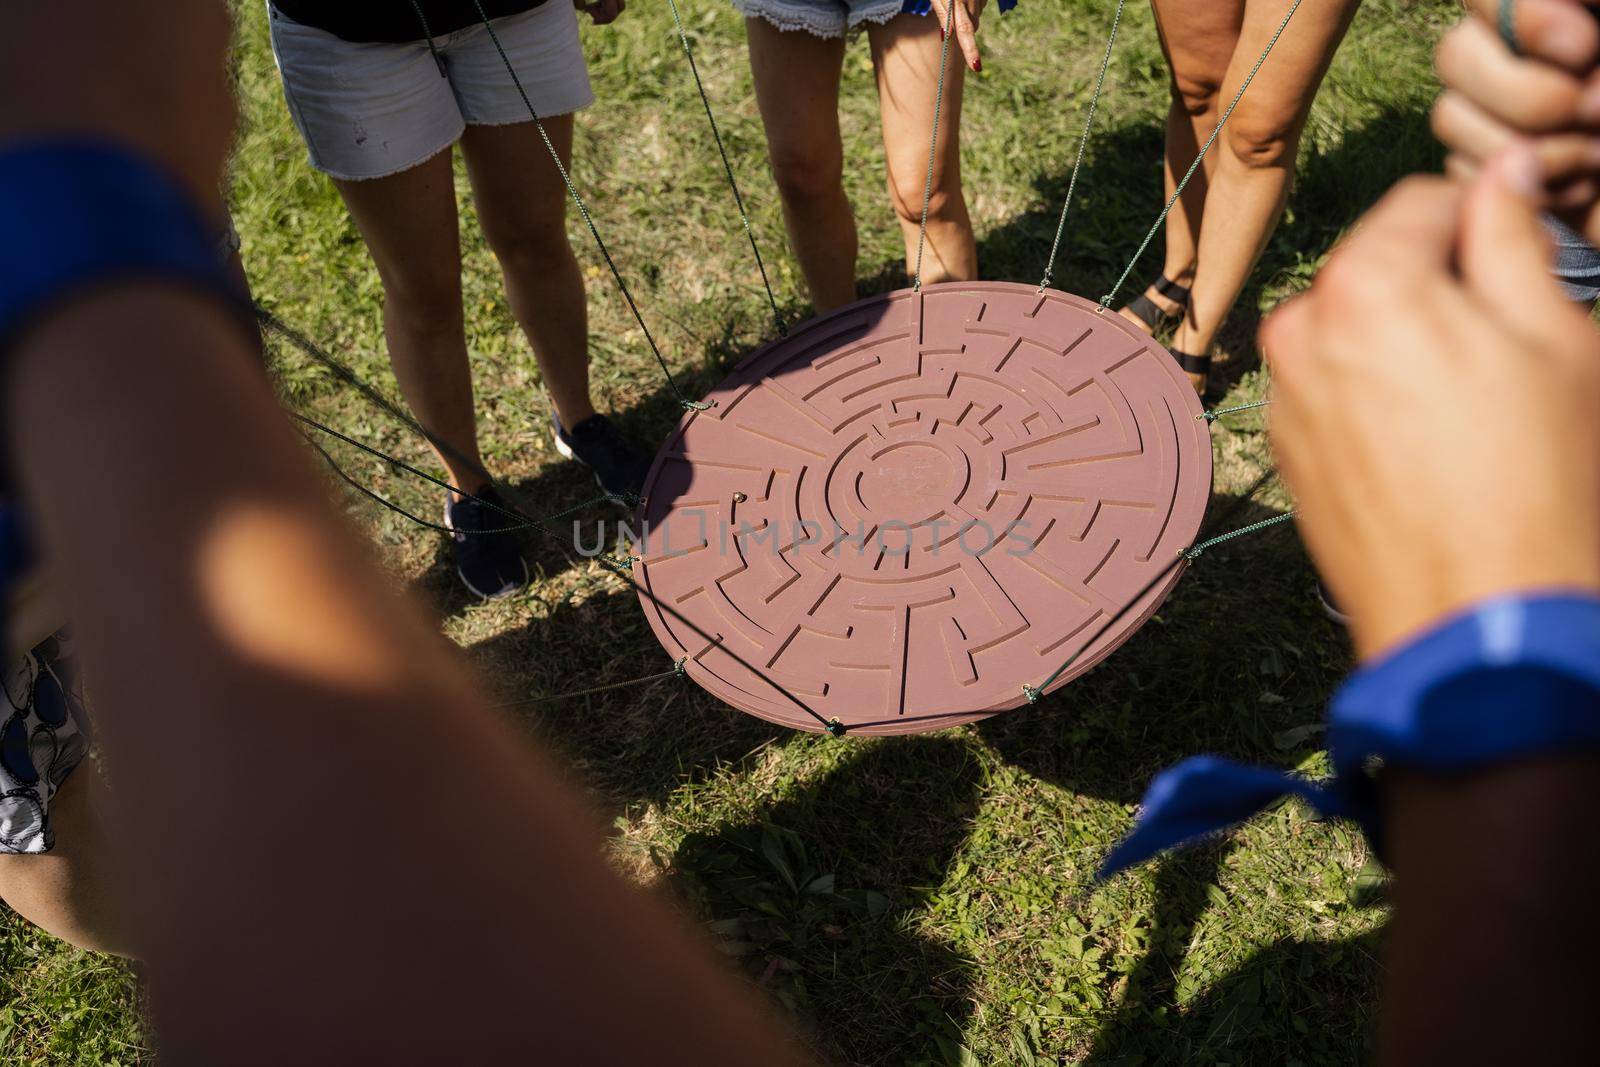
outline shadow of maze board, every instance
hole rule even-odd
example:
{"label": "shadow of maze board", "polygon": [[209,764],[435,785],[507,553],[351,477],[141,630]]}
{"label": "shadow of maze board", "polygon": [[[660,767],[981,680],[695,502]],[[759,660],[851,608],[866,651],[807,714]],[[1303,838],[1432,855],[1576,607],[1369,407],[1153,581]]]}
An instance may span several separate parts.
{"label": "shadow of maze board", "polygon": [[945,283],[864,300],[811,321],[749,357],[707,397],[711,408],[687,413],[655,459],[636,521],[635,581],[656,636],[696,683],[735,708],[790,727],[817,731],[832,719],[852,733],[907,734],[974,721],[1028,702],[1024,691],[1076,656],[1055,690],[1109,655],[1158,609],[1185,569],[1173,561],[1196,538],[1209,496],[1212,468],[1209,431],[1193,388],[1167,351],[1124,319],[1074,295],[1013,283]]}

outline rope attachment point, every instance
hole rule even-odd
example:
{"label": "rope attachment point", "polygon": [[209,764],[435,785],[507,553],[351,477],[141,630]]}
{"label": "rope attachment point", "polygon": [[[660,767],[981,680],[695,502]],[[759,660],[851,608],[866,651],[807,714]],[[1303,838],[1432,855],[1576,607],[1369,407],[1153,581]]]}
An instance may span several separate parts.
{"label": "rope attachment point", "polygon": [[1244,404],[1204,411],[1199,415],[1195,416],[1196,421],[1203,420],[1211,424],[1224,416],[1249,410],[1258,409],[1272,404],[1272,400],[1262,400]]}
{"label": "rope attachment point", "polygon": [[1291,511],[1260,521],[1200,542],[1178,553],[1180,557],[1192,561],[1197,559],[1211,548],[1226,542],[1293,520],[1297,512]]}

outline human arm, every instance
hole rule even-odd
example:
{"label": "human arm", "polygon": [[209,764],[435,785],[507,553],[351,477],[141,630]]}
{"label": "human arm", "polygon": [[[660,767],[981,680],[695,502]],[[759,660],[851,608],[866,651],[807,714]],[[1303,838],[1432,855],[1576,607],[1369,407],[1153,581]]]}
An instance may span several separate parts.
{"label": "human arm", "polygon": [[[192,288],[129,276],[57,302],[6,345],[0,378],[7,474],[24,503],[82,637],[104,753],[115,786],[106,809],[122,901],[148,976],[164,1061],[178,1062],[505,1062],[534,1056],[552,1063],[791,1063],[773,1027],[661,906],[630,891],[604,865],[601,836],[551,768],[508,723],[490,714],[454,653],[386,583],[318,490],[230,308]],[[0,88],[13,106],[0,115],[0,137],[69,133],[117,141],[165,164],[198,201],[213,202],[230,120],[220,62],[227,29],[221,3],[188,0],[149,7],[85,0],[24,8],[0,48]],[[163,49],[126,49],[157,17]],[[70,40],[77,62],[60,63]]]}
{"label": "human arm", "polygon": [[[1547,276],[1547,246],[1535,213],[1546,182],[1525,150],[1495,161],[1466,192],[1426,178],[1406,182],[1368,217],[1304,296],[1270,318],[1261,335],[1274,372],[1273,440],[1282,471],[1297,495],[1305,542],[1351,616],[1358,653],[1369,664],[1415,654],[1417,640],[1453,615],[1492,599],[1562,591],[1590,600],[1600,592],[1600,344],[1584,315],[1567,304]],[[1462,773],[1434,773],[1392,764],[1381,776],[1387,853],[1398,875],[1380,1032],[1380,1060],[1393,1063],[1483,1061],[1569,1062],[1591,1041],[1583,1006],[1594,991],[1584,963],[1600,944],[1600,927],[1587,914],[1600,830],[1600,760],[1588,749],[1523,758]],[[1489,712],[1513,719],[1539,712],[1537,693]]]}
{"label": "human arm", "polygon": [[597,25],[606,25],[616,20],[625,9],[625,0],[574,0],[574,6],[580,11],[590,16],[593,23]]}
{"label": "human arm", "polygon": [[[73,303],[30,334],[8,374],[6,421],[28,503],[59,573],[86,652],[102,743],[116,788],[106,811],[164,1051],[175,1062],[308,1062],[385,1061],[451,1058],[494,1063],[535,1047],[554,1062],[771,1062],[785,1055],[757,1013],[656,904],[627,891],[603,866],[600,834],[523,737],[488,713],[456,658],[409,604],[399,601],[330,510],[226,311],[186,292],[128,285]],[[450,1003],[471,1004],[468,1021]]]}

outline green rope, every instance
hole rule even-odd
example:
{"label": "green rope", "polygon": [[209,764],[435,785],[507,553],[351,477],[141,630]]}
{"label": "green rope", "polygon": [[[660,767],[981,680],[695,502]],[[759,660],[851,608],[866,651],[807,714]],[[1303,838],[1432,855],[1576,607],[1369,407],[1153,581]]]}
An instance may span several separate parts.
{"label": "green rope", "polygon": [[494,710],[538,704],[559,702],[664,680],[686,676],[686,657],[678,659],[672,669],[643,677],[621,682],[592,687],[572,692],[544,696],[523,698],[494,704],[489,707]]}
{"label": "green rope", "polygon": [[[405,462],[296,412],[290,412],[291,417],[319,431],[330,435],[404,471],[498,512],[514,517],[522,517],[518,513],[450,485]],[[364,495],[390,510],[423,527],[451,534],[457,533],[454,529],[419,517],[365,486],[343,470],[323,448],[306,437],[308,444],[319,452],[336,474]],[[611,494],[605,494],[540,520],[530,519],[511,526],[472,532],[487,534],[505,534],[530,530],[536,530],[559,540],[560,536],[546,524],[600,503],[616,500]],[[632,564],[603,553],[593,557],[604,566],[631,581]]]}
{"label": "green rope", "polygon": [[1205,411],[1196,419],[1203,419],[1209,423],[1213,422],[1225,416],[1249,410],[1261,408],[1272,404],[1272,400],[1262,400],[1233,406]]}
{"label": "green rope", "polygon": [[1180,553],[1181,557],[1191,561],[1197,559],[1211,548],[1221,544],[1292,520],[1297,513],[1292,510],[1281,514],[1214,537],[1196,544]]}
{"label": "green rope", "polygon": [[1088,109],[1068,187],[1044,274],[1039,286],[1040,293],[1050,287],[1059,249],[1064,235],[1065,227],[1104,85],[1123,13],[1126,0],[1118,0],[1104,55]]}
{"label": "green rope", "polygon": [[661,369],[671,390],[680,404],[687,410],[708,410],[713,403],[690,401],[680,390],[629,288],[596,226],[565,165],[549,136],[537,111],[534,107],[480,0],[473,0],[474,6],[539,133],[573,202],[576,206],[622,295]]}
{"label": "green rope", "polygon": [[1262,67],[1303,0],[1295,0],[1240,87],[1216,126],[1185,174],[1117,281],[1100,302],[1101,310],[1108,309],[1153,239],[1166,220],[1257,74]]}
{"label": "green rope", "polygon": [[354,447],[405,472],[481,505],[504,516],[522,521],[522,528],[542,529],[538,521],[515,510],[465,491],[444,480],[427,473],[399,458],[392,456],[298,412],[289,411],[291,418],[309,427]]}
{"label": "green rope", "polygon": [[431,432],[412,416],[364,380],[350,368],[258,303],[255,308],[258,324],[263,330],[277,334],[359,393],[371,404],[420,436],[442,456],[477,475],[492,485],[496,481],[481,464]]}
{"label": "green rope", "polygon": [[[262,325],[280,332],[376,406],[429,439],[434,440],[423,427],[339,361],[265,311],[257,309]],[[595,556],[595,562],[613,573],[633,591],[653,604],[660,611],[708,642],[708,647],[721,647],[721,636],[708,633],[670,604],[662,601],[640,585],[633,575],[633,564],[638,557],[623,559],[607,554]],[[291,417],[435,485],[454,490],[448,483],[305,416],[290,411]],[[723,648],[723,652],[737,664],[766,681],[781,695],[824,728],[828,728],[829,722],[814,709],[770,679],[760,667]],[[567,543],[557,532],[517,511],[512,511],[488,501],[479,501],[493,510],[517,519],[528,520],[533,528],[551,538]]]}
{"label": "green rope", "polygon": [[788,331],[782,316],[730,161],[706,91],[698,71],[691,44],[683,23],[676,0],[668,0],[680,40],[704,108],[743,227],[747,237],[767,296],[777,332],[780,337],[787,337]]}
{"label": "green rope", "polygon": [[[453,535],[456,531],[447,526],[421,518],[363,484],[343,469],[328,451],[303,433],[302,439],[319,454],[334,474],[358,492],[391,511],[422,527]],[[532,528],[529,524],[523,523],[514,526],[476,531],[485,534],[504,534]]]}
{"label": "green rope", "polygon": [[1135,594],[1117,611],[1106,619],[1090,638],[1063,663],[1037,686],[1025,685],[1021,688],[1030,705],[1041,699],[1052,684],[1065,674],[1087,649],[1092,647],[1099,637],[1123,617],[1178,566],[1195,560],[1212,547],[1291,520],[1295,513],[1291,511],[1200,542],[1180,552],[1166,564]]}
{"label": "green rope", "polygon": [[430,54],[438,68],[441,78],[448,79],[448,70],[445,62],[437,47],[427,18],[418,0],[411,0],[411,5],[421,24]]}
{"label": "green rope", "polygon": [[920,292],[922,287],[922,267],[937,155],[938,137],[951,41],[955,30],[955,6],[949,7],[950,28],[943,36],[932,124],[932,134],[918,237],[912,288],[914,292]]}

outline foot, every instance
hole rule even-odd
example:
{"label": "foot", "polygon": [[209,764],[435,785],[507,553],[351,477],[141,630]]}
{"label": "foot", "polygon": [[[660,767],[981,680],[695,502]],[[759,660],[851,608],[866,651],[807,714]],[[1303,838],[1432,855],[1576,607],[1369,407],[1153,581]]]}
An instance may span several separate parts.
{"label": "foot", "polygon": [[1153,334],[1158,328],[1180,317],[1187,308],[1190,292],[1189,288],[1162,276],[1141,294],[1117,312],[1144,332]]}
{"label": "foot", "polygon": [[564,456],[591,468],[601,489],[616,502],[630,506],[639,500],[651,463],[651,457],[628,441],[610,419],[600,414],[593,415],[569,429],[563,426],[558,416],[552,413],[553,434],[557,450]]}
{"label": "foot", "polygon": [[522,554],[520,532],[514,529],[519,522],[498,492],[491,485],[473,494],[477,499],[463,498],[446,502],[445,524],[452,531],[452,549],[458,576],[469,591],[483,599],[494,599],[508,595],[530,581],[529,570]]}

